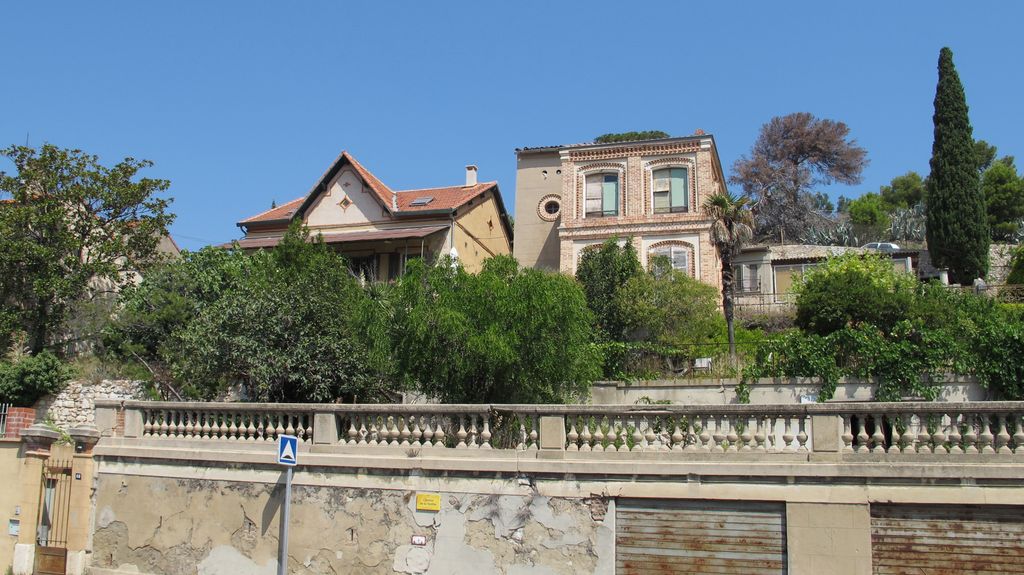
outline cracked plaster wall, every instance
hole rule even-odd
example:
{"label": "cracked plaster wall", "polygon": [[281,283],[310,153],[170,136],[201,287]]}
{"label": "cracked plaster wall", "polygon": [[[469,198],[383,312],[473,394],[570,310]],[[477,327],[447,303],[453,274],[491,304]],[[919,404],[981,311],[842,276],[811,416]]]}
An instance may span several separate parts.
{"label": "cracked plaster wall", "polygon": [[[613,533],[592,501],[538,496],[441,493],[441,512],[415,511],[415,492],[406,491],[293,485],[288,572],[294,574],[471,574],[538,575],[592,573],[611,573]],[[108,474],[99,475],[92,566],[112,571],[176,575],[276,574],[283,485]],[[426,536],[426,546],[411,546],[412,535]]]}

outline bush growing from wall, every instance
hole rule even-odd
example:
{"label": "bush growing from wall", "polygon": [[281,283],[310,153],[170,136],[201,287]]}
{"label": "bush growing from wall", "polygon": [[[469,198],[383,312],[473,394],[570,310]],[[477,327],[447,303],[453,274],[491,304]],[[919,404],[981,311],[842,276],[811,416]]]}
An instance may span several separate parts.
{"label": "bush growing from wall", "polygon": [[20,407],[30,407],[44,395],[58,392],[73,375],[73,370],[47,349],[33,356],[24,355],[11,361],[0,362],[0,403],[8,403]]}

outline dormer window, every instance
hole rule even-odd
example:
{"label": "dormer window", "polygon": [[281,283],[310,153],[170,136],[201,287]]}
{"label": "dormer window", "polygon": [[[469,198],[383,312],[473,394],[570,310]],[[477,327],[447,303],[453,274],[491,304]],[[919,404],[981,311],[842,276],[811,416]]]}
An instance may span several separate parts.
{"label": "dormer window", "polygon": [[684,213],[689,211],[689,205],[688,172],[686,168],[678,168],[674,167],[657,170],[653,172],[653,202],[655,214]]}
{"label": "dormer window", "polygon": [[617,173],[597,173],[586,176],[585,207],[585,217],[605,217],[618,215],[619,197],[619,178]]}

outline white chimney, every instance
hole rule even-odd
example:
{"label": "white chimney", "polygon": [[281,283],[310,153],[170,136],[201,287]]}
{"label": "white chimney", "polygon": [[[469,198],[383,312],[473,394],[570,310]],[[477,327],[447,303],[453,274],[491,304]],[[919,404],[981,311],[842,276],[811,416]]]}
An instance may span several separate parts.
{"label": "white chimney", "polygon": [[475,186],[477,183],[477,166],[473,165],[466,165],[466,187]]}

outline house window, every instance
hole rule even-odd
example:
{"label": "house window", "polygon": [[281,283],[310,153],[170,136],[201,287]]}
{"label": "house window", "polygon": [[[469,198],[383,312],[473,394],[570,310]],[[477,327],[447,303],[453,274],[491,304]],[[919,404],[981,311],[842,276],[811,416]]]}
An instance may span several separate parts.
{"label": "house window", "polygon": [[653,171],[653,195],[654,213],[658,214],[669,213],[680,213],[687,212],[689,208],[688,174],[686,168],[667,168]]}
{"label": "house window", "polygon": [[759,293],[761,290],[759,274],[759,264],[738,264],[734,266],[734,283],[736,291],[743,293]]}
{"label": "house window", "polygon": [[773,269],[775,286],[774,287],[776,301],[792,301],[792,288],[797,279],[808,270],[818,265],[810,262],[810,264],[774,265]]}
{"label": "house window", "polygon": [[656,274],[662,266],[668,265],[673,270],[678,270],[690,274],[691,272],[691,253],[689,248],[681,244],[668,244],[654,247],[648,253],[648,265]]}
{"label": "house window", "polygon": [[602,217],[618,215],[619,194],[619,181],[618,174],[612,173],[599,173],[586,176],[586,196],[585,217]]}

